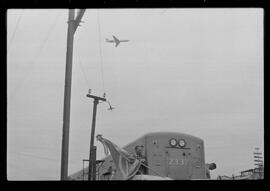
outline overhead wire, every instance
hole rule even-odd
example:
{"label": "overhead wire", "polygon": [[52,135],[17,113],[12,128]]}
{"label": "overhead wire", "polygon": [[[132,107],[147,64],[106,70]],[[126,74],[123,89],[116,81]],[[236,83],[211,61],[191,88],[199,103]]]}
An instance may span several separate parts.
{"label": "overhead wire", "polygon": [[[26,173],[29,177],[29,175],[34,178],[35,176],[36,178],[35,173],[32,169],[26,168],[25,169],[25,165],[20,165],[17,163],[13,164],[15,163],[8,162],[10,163],[7,166],[7,171],[12,171],[16,170],[16,177],[18,177],[18,174],[23,174],[25,178]],[[10,176],[14,176],[10,174],[13,174],[11,173],[9,174],[8,172],[8,177],[9,175],[11,180],[13,178]]]}
{"label": "overhead wire", "polygon": [[24,10],[23,8],[19,16],[15,25],[14,31],[13,32],[9,41],[9,46],[7,50],[8,54],[10,50],[10,49],[12,46],[13,41],[17,30],[23,14]]}
{"label": "overhead wire", "polygon": [[97,9],[97,17],[98,25],[99,41],[99,49],[101,65],[101,74],[102,82],[103,90],[104,94],[106,92],[105,88],[104,77],[103,62],[103,58],[101,44],[101,31],[100,22],[99,9]]}
{"label": "overhead wire", "polygon": [[53,161],[58,161],[58,159],[45,157],[35,155],[26,153],[21,153],[17,152],[15,153],[11,153],[14,154],[24,156],[35,158],[43,159]]}
{"label": "overhead wire", "polygon": [[[101,76],[102,80],[103,92],[104,92],[103,96],[105,99],[106,95],[106,91],[104,79],[104,74],[103,61],[103,57],[101,43],[101,29],[99,9],[97,9],[97,19],[98,25],[99,41],[99,48],[101,68]],[[112,107],[110,103],[106,97],[106,103],[108,103],[110,108],[108,109],[111,110],[115,108],[113,107]]]}
{"label": "overhead wire", "polygon": [[[34,154],[25,153],[19,152],[11,152],[13,153],[8,153],[10,154],[24,156],[34,158],[40,159],[53,161],[56,162],[54,161],[59,161],[58,159],[54,158],[46,157],[42,156],[38,156]],[[74,164],[78,163],[75,161],[70,161],[70,163]]]}
{"label": "overhead wire", "polygon": [[[42,52],[51,34],[51,33],[55,27],[60,16],[60,13],[58,13],[55,19],[49,28],[48,32],[47,32],[45,37],[42,43],[42,44],[33,58],[33,59],[30,63],[28,67],[29,68],[31,68],[35,63],[38,58]],[[18,92],[29,76],[29,75],[31,71],[29,69],[27,73],[25,76],[20,82],[10,95],[10,100],[12,100],[15,94],[15,92]]]}
{"label": "overhead wire", "polygon": [[75,54],[77,55],[79,63],[79,68],[80,66],[81,72],[82,72],[84,77],[84,81],[86,85],[87,88],[89,84],[90,84],[88,78],[85,76],[87,76],[84,69],[83,70],[83,66],[81,58],[79,54],[79,52],[77,48],[76,43],[74,43],[75,50]]}

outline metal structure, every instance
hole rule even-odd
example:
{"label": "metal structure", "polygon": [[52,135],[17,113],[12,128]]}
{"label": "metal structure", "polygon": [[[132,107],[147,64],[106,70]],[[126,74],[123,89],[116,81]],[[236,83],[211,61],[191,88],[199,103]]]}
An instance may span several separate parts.
{"label": "metal structure", "polygon": [[65,81],[64,99],[63,118],[63,123],[62,142],[61,163],[61,180],[67,180],[68,178],[68,160],[69,142],[69,138],[70,118],[70,107],[71,93],[72,71],[73,48],[73,43],[74,35],[83,15],[85,11],[85,9],[80,9],[77,14],[76,19],[74,19],[75,13],[75,9],[69,9],[68,22],[67,43],[66,60]]}
{"label": "metal structure", "polygon": [[[83,166],[82,170],[83,168],[82,180],[85,180],[85,175],[87,174],[88,176],[88,173],[85,173],[84,168],[85,170],[84,166],[84,162],[88,162],[89,164],[89,159],[84,159],[82,160],[83,162]],[[96,160],[96,165],[99,165],[97,171],[98,172],[99,172],[99,170],[104,162],[106,160]],[[97,172],[97,176],[99,176],[99,175]]]}
{"label": "metal structure", "polygon": [[85,176],[84,167],[84,163],[85,161],[89,162],[89,160],[87,159],[83,159],[83,171],[82,180],[86,179],[84,178]]}
{"label": "metal structure", "polygon": [[263,166],[263,162],[262,151],[261,153],[259,148],[255,148],[255,152],[252,154],[254,154],[253,158],[254,156],[254,163],[255,161],[254,165],[258,167],[256,168],[262,168]]}

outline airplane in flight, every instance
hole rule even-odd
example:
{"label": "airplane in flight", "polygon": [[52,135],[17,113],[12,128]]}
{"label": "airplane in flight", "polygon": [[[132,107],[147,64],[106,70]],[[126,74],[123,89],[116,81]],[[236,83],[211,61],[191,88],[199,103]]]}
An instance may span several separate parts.
{"label": "airplane in flight", "polygon": [[120,43],[121,42],[127,42],[130,40],[120,40],[116,38],[116,37],[112,35],[113,39],[114,40],[110,40],[106,38],[106,42],[111,43],[115,43],[115,47],[117,47]]}
{"label": "airplane in flight", "polygon": [[112,107],[109,101],[106,102],[110,105],[109,106],[108,110],[112,110],[111,111],[116,108],[114,107]]}
{"label": "airplane in flight", "polygon": [[110,110],[112,110],[116,108],[111,106],[107,109]]}

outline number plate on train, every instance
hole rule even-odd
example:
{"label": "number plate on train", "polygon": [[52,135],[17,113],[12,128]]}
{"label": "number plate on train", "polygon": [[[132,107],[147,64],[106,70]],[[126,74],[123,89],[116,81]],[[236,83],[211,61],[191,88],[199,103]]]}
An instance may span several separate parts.
{"label": "number plate on train", "polygon": [[171,165],[185,165],[185,160],[184,159],[170,158],[169,157],[168,164]]}

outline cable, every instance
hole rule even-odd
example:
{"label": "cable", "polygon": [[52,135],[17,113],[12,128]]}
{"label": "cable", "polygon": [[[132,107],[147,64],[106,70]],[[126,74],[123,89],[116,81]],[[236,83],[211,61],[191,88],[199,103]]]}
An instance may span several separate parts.
{"label": "cable", "polygon": [[[29,68],[31,68],[35,63],[37,59],[40,55],[45,46],[46,42],[48,41],[49,37],[50,36],[52,31],[56,25],[59,17],[60,15],[60,13],[59,12],[57,16],[56,17],[56,18],[50,27],[44,40],[43,41],[42,45],[41,46],[37,52],[37,53],[34,57],[34,59],[30,63]],[[15,92],[18,92],[27,79],[28,76],[29,78],[30,70],[28,70],[28,72],[24,79],[20,81],[19,85],[17,86],[11,94],[10,96],[10,100],[12,100],[15,94]]]}
{"label": "cable", "polygon": [[13,41],[17,30],[22,17],[24,10],[25,9],[23,9],[19,16],[19,17],[16,23],[15,28],[11,36],[11,39],[9,41],[9,47],[7,52],[9,52],[10,48],[11,48],[12,44]]}
{"label": "cable", "polygon": [[[9,154],[12,154],[24,156],[35,158],[47,160],[54,161],[58,161],[56,162],[60,161],[58,159],[46,157],[34,155],[32,154],[26,153],[16,152],[14,152]],[[75,161],[70,161],[69,163],[73,164],[77,164],[77,162]]]}
{"label": "cable", "polygon": [[78,50],[76,46],[76,42],[75,44],[74,42],[75,52],[77,56],[79,61],[79,65],[82,72],[85,80],[86,85],[87,89],[89,84],[90,84],[88,79],[87,78],[84,70],[83,69],[82,61],[81,60],[79,55]]}
{"label": "cable", "polygon": [[58,159],[55,159],[46,157],[38,156],[26,153],[21,153],[15,152],[17,153],[11,153],[14,154],[18,155],[27,156],[29,157],[42,159],[53,161],[58,161]]}
{"label": "cable", "polygon": [[105,90],[104,79],[103,64],[102,50],[101,47],[101,35],[100,22],[99,13],[99,9],[97,9],[97,14],[98,24],[99,40],[99,50],[101,62],[101,71],[102,79],[103,91],[106,92]]}

